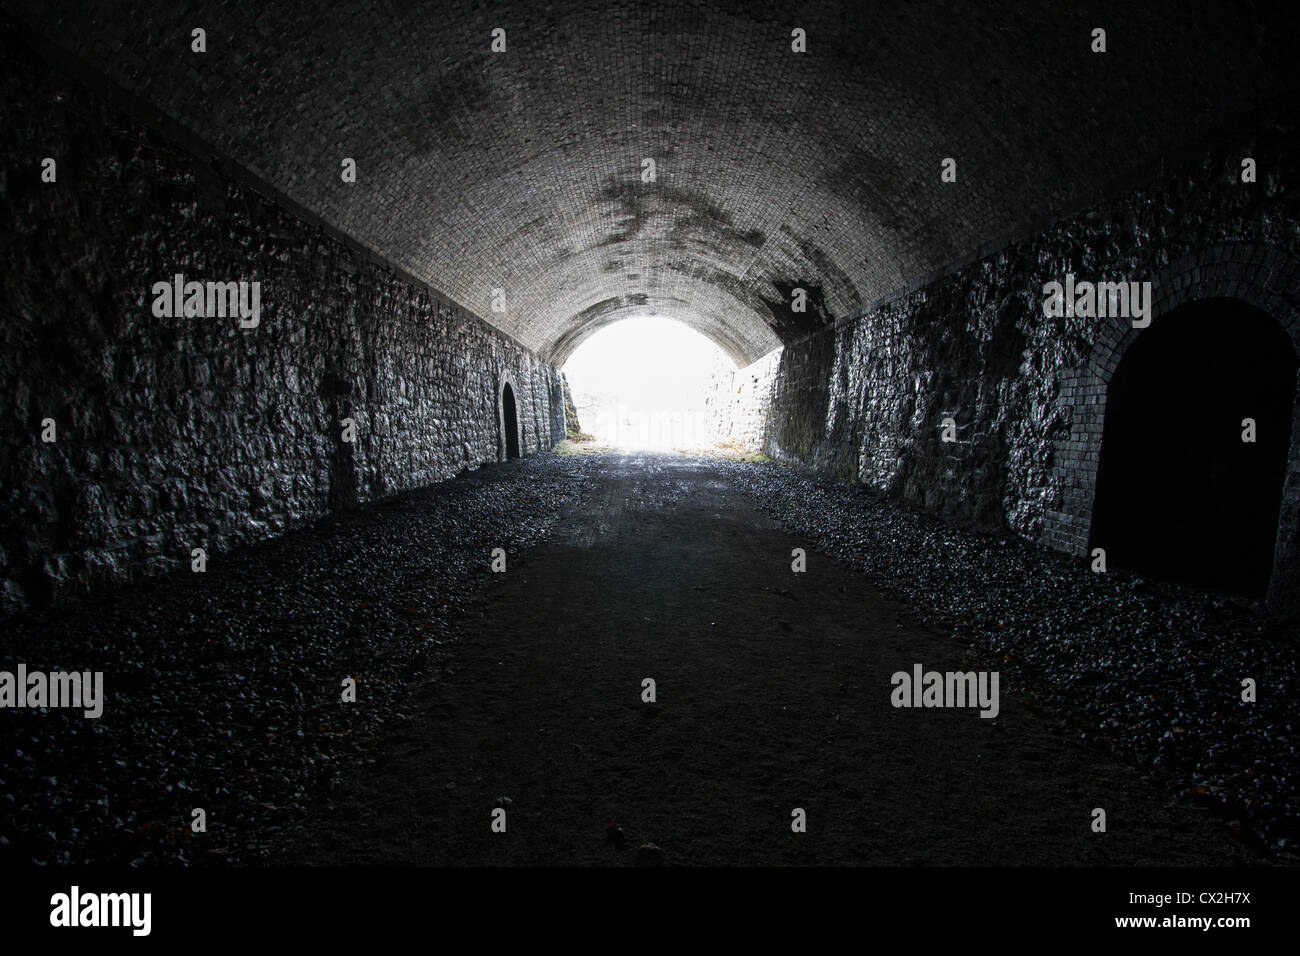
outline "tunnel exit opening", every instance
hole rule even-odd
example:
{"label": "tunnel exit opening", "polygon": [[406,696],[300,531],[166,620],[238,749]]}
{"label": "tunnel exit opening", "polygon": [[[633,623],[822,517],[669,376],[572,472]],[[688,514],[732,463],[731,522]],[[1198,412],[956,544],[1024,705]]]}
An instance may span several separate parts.
{"label": "tunnel exit opening", "polygon": [[1281,325],[1259,309],[1237,299],[1212,299],[1189,303],[1171,311],[1138,336],[1117,367],[1108,387],[1090,547],[1105,549],[1108,564],[1199,587],[1261,597],[1266,593],[1273,570],[1282,486],[1290,450],[1297,361],[1294,347]]}
{"label": "tunnel exit opening", "polygon": [[518,423],[518,413],[514,393],[511,386],[508,382],[503,385],[501,393],[502,419],[504,432],[506,459],[518,459],[520,455],[520,443]]}
{"label": "tunnel exit opening", "polygon": [[[565,363],[564,372],[572,384],[577,417],[597,443],[621,450],[698,451],[714,447],[717,403],[730,401],[731,374],[736,364],[714,340],[682,322],[664,317],[641,316],[619,320],[597,331],[579,345]],[[719,393],[719,383],[725,381],[728,391]]]}

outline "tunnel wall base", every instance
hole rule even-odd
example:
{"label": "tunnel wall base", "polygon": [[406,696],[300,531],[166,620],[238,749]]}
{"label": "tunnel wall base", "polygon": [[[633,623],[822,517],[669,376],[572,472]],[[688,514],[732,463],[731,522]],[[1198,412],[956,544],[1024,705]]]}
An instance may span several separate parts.
{"label": "tunnel wall base", "polygon": [[764,445],[764,437],[771,406],[773,382],[780,364],[782,351],[778,349],[748,366],[737,368],[724,359],[720,359],[711,372],[706,399],[706,424],[709,435],[717,442],[728,443],[755,451],[761,451]]}
{"label": "tunnel wall base", "polygon": [[[9,41],[2,41],[9,65],[2,81],[6,134],[0,146],[5,174],[0,213],[12,225],[3,236],[0,377],[0,613],[55,602],[192,564],[192,549],[203,548],[208,558],[356,505],[439,481],[498,457],[497,381],[506,373],[515,385],[526,455],[563,439],[564,417],[558,371],[473,315],[310,221],[218,157],[194,153],[144,123],[111,93],[91,92]],[[260,313],[256,327],[242,328],[238,316],[157,316],[154,286],[181,274],[188,281],[259,283]],[[340,176],[338,157],[311,158],[321,176]],[[42,182],[42,157],[55,158],[56,181]]]}

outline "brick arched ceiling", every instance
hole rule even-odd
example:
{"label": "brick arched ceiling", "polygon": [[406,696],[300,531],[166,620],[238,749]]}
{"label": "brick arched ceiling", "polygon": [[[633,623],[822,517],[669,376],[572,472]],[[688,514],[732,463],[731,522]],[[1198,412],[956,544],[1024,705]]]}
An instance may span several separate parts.
{"label": "brick arched ceiling", "polygon": [[[1087,199],[1162,154],[1208,133],[1251,104],[1296,88],[1296,38],[1288,3],[1253,10],[1245,4],[1133,3],[809,3],[610,0],[499,3],[305,2],[5,2],[14,17],[179,122],[317,215],[557,363],[596,328],[629,314],[657,314],[686,320],[746,363],[818,322],[850,314],[1035,219]],[[782,297],[795,284],[813,292],[809,312],[793,315]],[[1107,29],[1107,53],[1089,51],[1093,27]],[[341,158],[357,160],[358,183],[341,182]],[[939,181],[944,157],[957,159],[958,182]],[[207,53],[190,52],[192,28],[207,30]],[[807,31],[807,53],[790,51],[795,26]],[[495,27],[506,29],[506,53],[489,51]],[[655,183],[641,182],[646,157],[657,162]],[[495,288],[505,290],[506,313],[490,308]]]}

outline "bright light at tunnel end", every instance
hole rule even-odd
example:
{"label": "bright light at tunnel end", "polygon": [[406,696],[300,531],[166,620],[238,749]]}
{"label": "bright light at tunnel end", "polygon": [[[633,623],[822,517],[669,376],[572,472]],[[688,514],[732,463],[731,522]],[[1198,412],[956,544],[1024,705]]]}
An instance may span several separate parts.
{"label": "bright light at tunnel end", "polygon": [[578,347],[563,367],[571,388],[581,427],[601,444],[620,450],[677,451],[712,448],[715,438],[709,426],[707,401],[715,375],[735,369],[735,363],[715,342],[678,320],[646,316],[624,319],[598,331]]}

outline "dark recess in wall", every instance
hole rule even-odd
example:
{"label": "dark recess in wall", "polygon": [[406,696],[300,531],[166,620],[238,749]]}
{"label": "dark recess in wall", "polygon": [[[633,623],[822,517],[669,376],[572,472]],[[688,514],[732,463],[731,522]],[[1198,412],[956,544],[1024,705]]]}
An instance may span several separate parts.
{"label": "dark recess in wall", "polygon": [[[1272,317],[1235,299],[1213,299],[1181,306],[1151,325],[1129,348],[1110,382],[1091,545],[1106,549],[1107,563],[1194,585],[1259,596],[1266,592],[1273,565],[1280,497],[1292,432],[1292,409],[1295,398],[1297,359],[1289,337]],[[1243,442],[1243,419],[1254,419],[1256,442]]]}

